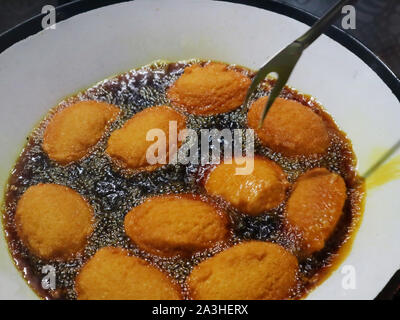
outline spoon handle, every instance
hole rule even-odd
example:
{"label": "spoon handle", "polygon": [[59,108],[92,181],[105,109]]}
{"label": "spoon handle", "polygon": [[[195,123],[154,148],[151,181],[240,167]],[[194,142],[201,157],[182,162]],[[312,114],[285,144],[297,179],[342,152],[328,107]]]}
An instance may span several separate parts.
{"label": "spoon handle", "polygon": [[336,18],[341,11],[344,6],[350,3],[358,1],[356,0],[341,0],[335,5],[321,18],[304,34],[295,41],[296,42],[301,44],[305,49],[312,43],[322,34],[326,27],[328,27]]}

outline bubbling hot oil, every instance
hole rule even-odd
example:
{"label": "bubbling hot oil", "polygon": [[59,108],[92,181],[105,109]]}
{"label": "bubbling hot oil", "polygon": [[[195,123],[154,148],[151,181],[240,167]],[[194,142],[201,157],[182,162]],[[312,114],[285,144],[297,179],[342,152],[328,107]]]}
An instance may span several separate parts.
{"label": "bubbling hot oil", "polygon": [[[192,164],[167,165],[152,172],[141,172],[130,174],[118,169],[104,153],[107,139],[112,131],[122,126],[126,120],[147,107],[169,103],[165,91],[183,72],[185,67],[194,63],[207,63],[194,60],[179,63],[158,63],[125,73],[111,79],[103,81],[81,93],[62,102],[58,108],[62,108],[75,101],[91,99],[118,105],[123,112],[104,137],[93,149],[88,157],[67,166],[60,166],[50,160],[41,148],[43,133],[49,117],[33,132],[10,177],[4,214],[5,229],[11,254],[28,282],[41,297],[52,299],[77,299],[74,287],[75,277],[84,263],[102,246],[115,246],[127,249],[131,254],[145,259],[167,273],[175,281],[181,285],[184,296],[188,298],[184,282],[194,265],[236,243],[251,239],[276,242],[295,252],[294,242],[283,233],[282,226],[284,203],[277,208],[257,217],[246,216],[221,200],[206,198],[227,211],[232,225],[232,236],[228,243],[218,245],[210,250],[194,254],[191,258],[161,258],[142,251],[132,243],[125,234],[123,225],[125,214],[152,195],[179,193],[205,194],[202,182],[207,168]],[[44,261],[30,254],[16,235],[14,216],[17,201],[27,188],[38,183],[54,183],[69,186],[85,197],[95,210],[95,228],[82,255],[69,262]],[[311,108],[323,117],[328,127],[332,143],[326,155],[319,160],[304,158],[290,160],[264,147],[256,140],[255,153],[265,156],[281,165],[290,182],[294,182],[298,176],[307,170],[316,167],[324,167],[339,174],[345,179],[349,191],[343,216],[335,233],[328,242],[324,250],[313,256],[300,261],[299,286],[293,294],[294,299],[302,297],[320,280],[337,258],[337,253],[342,244],[348,240],[359,218],[362,199],[362,182],[354,171],[355,158],[350,143],[313,98],[298,93],[293,89],[285,88],[282,97],[296,100]],[[200,116],[188,115],[187,127],[199,133],[201,129],[246,129],[246,109],[242,107],[229,113],[212,116]],[[42,269],[46,264],[56,267],[56,290],[45,290],[41,287]],[[274,81],[270,79],[257,93],[255,98],[268,94]],[[232,66],[250,76],[255,75],[248,69]]]}

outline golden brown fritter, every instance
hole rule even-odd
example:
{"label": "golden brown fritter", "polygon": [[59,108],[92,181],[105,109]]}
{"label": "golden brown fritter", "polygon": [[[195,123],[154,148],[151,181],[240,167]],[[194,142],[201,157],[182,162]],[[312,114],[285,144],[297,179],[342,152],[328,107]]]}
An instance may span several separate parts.
{"label": "golden brown fritter", "polygon": [[167,276],[144,260],[133,256],[128,256],[127,251],[120,248],[106,247],[99,250],[83,267],[79,273],[75,281],[75,287],[79,300],[180,300],[181,298],[179,287],[171,282]]}
{"label": "golden brown fritter", "polygon": [[246,94],[251,82],[249,77],[235,70],[228,68],[227,64],[211,62],[203,66],[195,64],[186,68],[183,74],[167,91],[167,96],[173,104],[180,107],[190,113],[198,115],[210,115],[223,113],[231,111],[239,107],[244,101]]}
{"label": "golden brown fritter", "polygon": [[154,254],[162,256],[186,255],[209,248],[224,240],[228,237],[229,233],[225,214],[212,205],[193,195],[187,194],[183,195],[166,195],[153,197],[148,199],[142,204],[132,209],[125,217],[125,230],[127,235],[141,248]]}
{"label": "golden brown fritter", "polygon": [[240,175],[236,175],[236,169],[244,166],[236,164],[242,161],[239,157],[239,162],[234,158],[231,164],[223,163],[214,168],[208,176],[205,185],[208,194],[220,196],[241,211],[250,215],[258,215],[265,211],[276,207],[284,200],[286,191],[289,185],[283,172],[279,165],[265,158],[259,157],[254,157],[254,169],[250,174]]}
{"label": "golden brown fritter", "polygon": [[[156,142],[154,141],[146,141],[146,136],[150,129],[160,129],[165,134],[166,140],[165,159],[168,163],[170,155],[169,142],[169,126],[171,121],[176,121],[177,129],[177,133],[186,128],[186,118],[178,112],[167,106],[154,106],[146,109],[134,115],[131,119],[126,122],[122,128],[114,131],[109,138],[106,152],[122,166],[132,169],[136,169],[153,170],[163,164],[149,164],[146,157],[147,149]],[[177,150],[180,146],[181,142],[178,141],[178,144],[171,142],[171,146],[176,149],[171,151],[174,156]],[[156,155],[161,156],[161,154]]]}
{"label": "golden brown fritter", "polygon": [[346,199],[346,186],[343,178],[336,174],[330,172],[324,168],[317,168],[309,171],[302,175],[296,182],[291,195],[288,201],[286,211],[286,218],[289,226],[300,232],[301,240],[301,248],[304,253],[309,254],[320,250],[325,246],[325,242],[333,232],[342,214],[343,207]]}
{"label": "golden brown fritter", "polygon": [[87,239],[93,230],[93,210],[83,197],[75,191],[67,187],[55,184],[38,184],[27,189],[18,202],[15,217],[18,235],[26,246],[37,256],[46,259],[56,259],[67,260],[83,250],[87,242]]}
{"label": "golden brown fritter", "polygon": [[44,134],[42,147],[51,159],[63,165],[80,159],[88,153],[90,148],[94,146],[102,137],[109,123],[115,120],[120,111],[117,107],[103,102],[91,101],[80,101],[56,113],[51,119],[45,130]]}
{"label": "golden brown fritter", "polygon": [[200,300],[271,300],[286,299],[290,297],[291,290],[296,286],[297,277],[298,263],[296,257],[277,244],[258,241],[250,241],[238,244],[202,262],[194,268],[187,280],[190,294],[193,299]]}
{"label": "golden brown fritter", "polygon": [[269,97],[262,97],[255,101],[249,109],[247,118],[249,127],[253,128],[263,144],[268,147],[287,156],[297,156],[302,155],[309,156],[322,154],[326,152],[330,143],[328,131],[322,118],[309,108],[295,101],[277,98],[268,113],[261,128],[259,128],[259,123],[263,109]]}

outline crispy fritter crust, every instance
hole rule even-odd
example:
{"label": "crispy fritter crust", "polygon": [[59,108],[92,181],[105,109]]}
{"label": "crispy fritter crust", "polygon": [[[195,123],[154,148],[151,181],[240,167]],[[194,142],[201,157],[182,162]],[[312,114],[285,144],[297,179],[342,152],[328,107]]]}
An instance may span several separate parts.
{"label": "crispy fritter crust", "polygon": [[170,195],[158,196],[147,199],[144,203],[132,209],[125,217],[125,229],[126,233],[138,246],[147,251],[160,256],[171,256],[180,255],[189,256],[195,252],[209,248],[226,239],[229,234],[228,222],[226,218],[225,213],[208,203],[195,196],[187,194],[188,195]]}
{"label": "crispy fritter crust", "polygon": [[75,281],[75,287],[79,300],[181,300],[181,294],[178,286],[171,282],[167,276],[144,260],[133,256],[128,256],[127,251],[120,248],[106,247],[99,250],[83,267],[79,273]]}
{"label": "crispy fritter crust", "polygon": [[279,165],[267,159],[260,157],[254,157],[254,168],[252,173],[244,175],[236,175],[236,169],[244,166],[236,163],[242,163],[233,159],[232,164],[223,163],[214,168],[208,176],[205,185],[207,192],[212,195],[220,196],[241,211],[253,216],[258,215],[267,210],[277,207],[285,198],[286,191],[289,185],[283,172]]}
{"label": "crispy fritter crust", "polygon": [[45,130],[44,134],[42,147],[51,159],[63,165],[79,160],[86,155],[89,151],[103,136],[108,124],[115,120],[120,111],[118,107],[103,102],[91,101],[80,101],[57,112],[51,119]]}
{"label": "crispy fritter crust", "polygon": [[326,152],[330,143],[328,131],[322,118],[310,109],[295,101],[277,98],[268,113],[261,128],[259,128],[259,123],[263,109],[269,97],[262,97],[255,101],[249,109],[247,118],[249,127],[253,128],[263,144],[268,147],[287,156],[298,156],[302,155],[309,156],[313,156],[320,155]]}
{"label": "crispy fritter crust", "polygon": [[316,168],[307,172],[300,177],[295,184],[287,205],[286,212],[286,218],[289,226],[300,232],[301,238],[301,247],[304,253],[309,254],[320,250],[325,246],[325,242],[333,232],[342,214],[343,207],[346,199],[346,186],[343,178],[336,174],[330,172],[324,168]]}
{"label": "crispy fritter crust", "polygon": [[18,202],[15,217],[18,235],[26,246],[37,256],[46,259],[54,259],[67,260],[83,250],[87,242],[87,239],[93,230],[94,217],[92,208],[82,196],[75,191],[67,187],[54,184],[38,184],[27,189]]}
{"label": "crispy fritter crust", "polygon": [[258,241],[251,241],[241,243],[222,252],[204,261],[195,267],[187,280],[188,287],[192,298],[198,300],[272,300],[285,299],[289,298],[291,291],[296,285],[297,277],[298,263],[296,257],[277,244]]}
{"label": "crispy fritter crust", "polygon": [[[186,117],[168,106],[154,106],[146,109],[134,115],[131,119],[126,122],[122,128],[114,131],[109,138],[106,152],[123,167],[131,169],[142,169],[152,171],[163,164],[149,164],[147,160],[146,155],[148,148],[156,142],[153,141],[146,141],[146,136],[150,129],[160,129],[165,134],[166,142],[165,158],[168,163],[170,155],[169,144],[169,125],[171,121],[176,121],[177,129],[177,133],[186,128]],[[176,149],[172,154],[176,155],[176,151],[183,142],[177,142],[179,144],[171,143],[171,146]]]}
{"label": "crispy fritter crust", "polygon": [[186,68],[183,74],[167,91],[167,97],[171,100],[172,104],[177,106],[192,114],[201,115],[210,115],[223,113],[231,111],[239,107],[244,101],[246,94],[251,82],[250,78],[243,74],[235,70],[231,69],[225,64],[212,62],[203,66],[196,64]]}

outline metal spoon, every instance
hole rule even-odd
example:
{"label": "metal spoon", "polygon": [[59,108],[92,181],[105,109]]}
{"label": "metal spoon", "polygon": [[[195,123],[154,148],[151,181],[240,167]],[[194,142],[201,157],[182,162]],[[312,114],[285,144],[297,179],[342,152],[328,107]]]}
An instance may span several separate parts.
{"label": "metal spoon", "polygon": [[342,7],[356,0],[341,0],[333,7],[320,19],[304,34],[277,54],[262,67],[259,70],[255,76],[249,88],[244,104],[247,105],[248,101],[259,85],[269,73],[274,72],[278,74],[278,78],[270,95],[263,111],[259,126],[261,127],[268,111],[275,100],[279,95],[286,83],[302,53],[310,44],[314,42],[338,15],[341,11]]}

